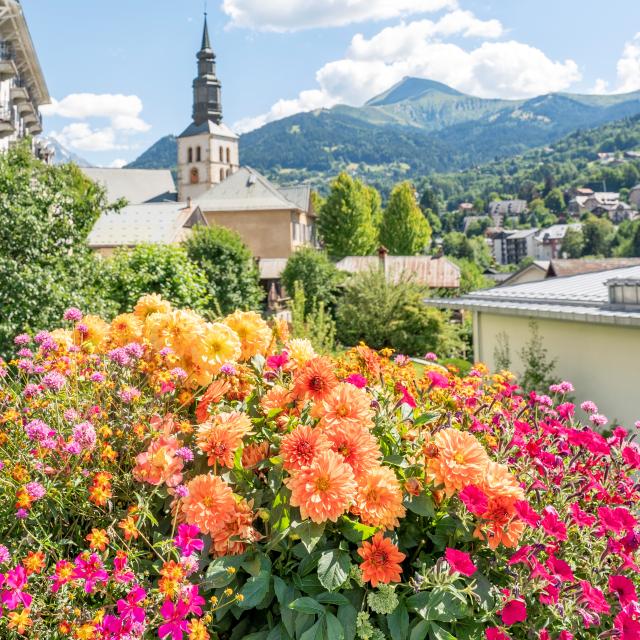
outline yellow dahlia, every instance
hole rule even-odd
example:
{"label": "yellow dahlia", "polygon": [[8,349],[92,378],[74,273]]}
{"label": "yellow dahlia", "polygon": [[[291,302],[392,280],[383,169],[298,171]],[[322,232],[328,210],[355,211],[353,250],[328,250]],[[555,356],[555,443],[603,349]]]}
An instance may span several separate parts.
{"label": "yellow dahlia", "polygon": [[136,304],[134,308],[134,314],[142,320],[144,321],[148,316],[154,313],[168,313],[172,310],[170,302],[166,301],[158,294],[149,294],[141,297]]}
{"label": "yellow dahlia", "polygon": [[267,351],[272,339],[272,334],[271,330],[265,321],[256,313],[252,311],[237,311],[224,319],[224,323],[232,329],[238,336],[241,342],[241,360],[248,360],[257,354],[264,355]]}

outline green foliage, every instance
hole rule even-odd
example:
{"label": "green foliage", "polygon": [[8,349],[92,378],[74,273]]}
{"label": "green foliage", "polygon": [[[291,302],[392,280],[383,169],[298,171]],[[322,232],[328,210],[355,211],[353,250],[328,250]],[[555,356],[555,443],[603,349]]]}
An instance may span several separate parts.
{"label": "green foliage", "polygon": [[483,237],[468,238],[463,232],[454,231],[447,234],[443,237],[442,249],[446,257],[473,262],[482,270],[488,268],[494,261],[488,246]]}
{"label": "green foliage", "polygon": [[327,309],[323,300],[316,302],[308,309],[307,299],[304,288],[298,280],[293,282],[293,295],[291,303],[292,321],[292,333],[295,338],[306,338],[311,342],[316,350],[320,351],[331,352],[335,350],[336,336],[336,327],[335,322]]}
{"label": "green foliage", "polygon": [[237,309],[246,310],[258,309],[264,297],[264,292],[259,282],[259,270],[248,247],[243,242],[239,234],[232,230],[219,226],[195,227],[192,234],[185,243],[186,252],[190,260],[196,264],[206,277],[209,301],[212,307],[218,315],[226,315]]}
{"label": "green foliage", "polygon": [[319,233],[330,256],[340,258],[350,255],[367,255],[374,251],[377,241],[377,232],[375,224],[379,202],[369,188],[346,173],[342,173],[332,182],[330,193],[323,204],[318,217]]}
{"label": "green foliage", "polygon": [[510,346],[509,334],[504,331],[498,334],[496,338],[496,343],[493,354],[495,369],[497,371],[510,370],[512,364]]}
{"label": "green foliage", "polygon": [[75,165],[49,166],[35,159],[26,141],[10,148],[8,152],[0,156],[0,310],[0,354],[7,355],[13,350],[12,339],[18,332],[48,328],[57,325],[65,308],[71,305],[77,306],[88,312],[109,313],[110,309],[99,293],[100,270],[97,259],[86,246],[87,235],[107,203],[104,191],[86,178]]}
{"label": "green foliage", "polygon": [[544,204],[546,208],[554,212],[559,213],[564,212],[566,205],[565,200],[562,191],[556,187],[550,191],[547,195],[544,200]]}
{"label": "green foliage", "polygon": [[584,240],[583,255],[588,256],[597,256],[610,257],[612,244],[615,233],[615,228],[612,222],[605,218],[597,218],[594,216],[589,216],[583,225],[582,232]]}
{"label": "green foliage", "polygon": [[106,275],[105,287],[107,297],[116,304],[119,312],[123,312],[132,308],[141,296],[148,293],[158,293],[174,304],[197,310],[205,310],[210,307],[209,286],[206,274],[199,266],[190,261],[186,250],[181,246],[144,244],[131,249],[121,249],[105,262]]}
{"label": "green foliage", "polygon": [[549,359],[548,355],[548,351],[544,344],[542,337],[540,333],[538,323],[534,320],[529,321],[530,337],[528,341],[522,348],[519,354],[523,364],[524,370],[520,378],[519,382],[524,391],[528,393],[534,391],[538,393],[548,393],[548,389],[550,385],[556,382],[556,377],[554,373],[557,359]]}
{"label": "green foliage", "polygon": [[568,228],[565,235],[562,245],[562,252],[566,254],[568,258],[576,259],[582,257],[584,250],[584,238],[582,230],[576,229]]}
{"label": "green foliage", "polygon": [[380,241],[389,251],[393,255],[412,255],[423,253],[428,247],[431,237],[431,228],[416,201],[413,186],[408,182],[404,182],[393,188],[389,202],[384,212],[380,229]]}
{"label": "green foliage", "polygon": [[309,314],[320,303],[324,304],[326,309],[332,308],[336,300],[337,289],[343,278],[341,274],[329,259],[325,253],[312,248],[305,247],[298,250],[291,255],[282,274],[282,281],[287,291],[293,293],[296,282],[300,283],[305,299],[305,314]]}
{"label": "green foliage", "polygon": [[464,294],[481,289],[492,287],[492,282],[485,276],[476,262],[465,258],[461,259],[453,259],[452,261],[460,267],[461,273],[460,286],[455,295]]}
{"label": "green foliage", "polygon": [[406,279],[395,282],[388,282],[381,270],[372,270],[354,275],[346,284],[344,293],[337,306],[337,320],[338,338],[343,344],[351,346],[363,341],[374,349],[389,347],[407,355],[422,356],[429,351],[440,352],[446,332],[445,316],[437,310],[426,306],[423,301],[427,294],[424,288]]}

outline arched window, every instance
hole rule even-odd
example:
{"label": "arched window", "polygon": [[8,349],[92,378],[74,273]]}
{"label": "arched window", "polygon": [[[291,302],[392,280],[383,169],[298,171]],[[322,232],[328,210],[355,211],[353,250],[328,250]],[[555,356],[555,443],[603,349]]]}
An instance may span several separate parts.
{"label": "arched window", "polygon": [[222,182],[225,178],[224,169],[220,169],[220,182]]}
{"label": "arched window", "polygon": [[230,158],[230,148],[227,148],[226,151],[226,161],[229,165],[231,161]]}
{"label": "arched window", "polygon": [[199,162],[201,161],[201,148],[199,145],[196,149],[196,161]]}
{"label": "arched window", "polygon": [[219,161],[222,162],[224,161],[224,151],[222,147],[220,147],[219,150]]}
{"label": "arched window", "polygon": [[190,183],[193,184],[198,184],[199,182],[199,173],[197,168],[193,167],[190,172]]}
{"label": "arched window", "polygon": [[189,146],[187,153],[187,159],[189,163],[193,162],[193,149],[190,147]]}

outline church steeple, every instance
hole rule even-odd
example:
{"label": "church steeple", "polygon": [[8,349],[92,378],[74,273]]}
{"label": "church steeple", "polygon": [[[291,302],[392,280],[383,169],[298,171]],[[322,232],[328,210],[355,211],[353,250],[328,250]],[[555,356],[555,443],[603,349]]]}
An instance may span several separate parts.
{"label": "church steeple", "polygon": [[193,108],[193,120],[196,125],[200,125],[210,120],[219,125],[222,119],[221,84],[216,75],[215,55],[210,43],[206,12],[205,14],[201,50],[197,53],[198,67],[198,75],[193,82],[194,103]]}

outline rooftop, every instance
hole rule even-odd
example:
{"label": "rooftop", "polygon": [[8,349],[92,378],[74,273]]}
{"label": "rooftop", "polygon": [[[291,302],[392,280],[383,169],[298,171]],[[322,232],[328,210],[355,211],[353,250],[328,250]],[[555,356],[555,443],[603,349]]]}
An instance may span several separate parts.
{"label": "rooftop", "polygon": [[609,302],[609,292],[607,282],[615,278],[640,278],[640,265],[629,267],[565,277],[558,277],[517,285],[507,286],[474,292],[457,299],[427,299],[425,303],[431,306],[458,309],[462,308],[478,311],[485,311],[505,315],[517,315],[531,317],[545,317],[583,322],[640,326],[640,308],[631,310],[622,310],[611,308]]}
{"label": "rooftop", "polygon": [[209,120],[197,125],[192,122],[178,137],[183,138],[202,134],[203,133],[215,134],[217,136],[233,139],[237,139],[239,137],[224,123],[217,124],[211,120]]}
{"label": "rooftop", "polygon": [[174,181],[170,169],[137,169],[88,167],[80,169],[87,177],[103,186],[106,190],[109,202],[114,202],[122,197],[130,204],[137,204],[155,202],[177,201],[177,195]]}
{"label": "rooftop", "polygon": [[611,270],[640,265],[640,258],[609,258],[605,259],[554,259],[548,265],[547,277],[560,277]]}

